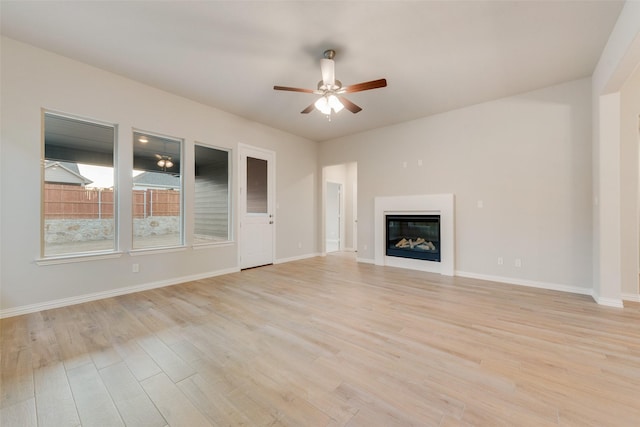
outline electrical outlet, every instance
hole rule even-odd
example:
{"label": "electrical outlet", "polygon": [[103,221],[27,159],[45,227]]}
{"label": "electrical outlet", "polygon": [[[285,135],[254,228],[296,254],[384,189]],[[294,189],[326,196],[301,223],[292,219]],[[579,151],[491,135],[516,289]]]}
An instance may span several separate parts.
{"label": "electrical outlet", "polygon": [[300,242],[298,242],[298,248],[302,248],[302,243]]}
{"label": "electrical outlet", "polygon": [[522,267],[522,262],[520,258],[516,258],[518,259],[515,259],[515,267],[519,267],[518,268]]}
{"label": "electrical outlet", "polygon": [[504,260],[503,257],[498,257],[497,262],[498,265],[502,265],[504,264]]}
{"label": "electrical outlet", "polygon": [[134,273],[138,273],[139,271],[139,265],[138,263],[134,263],[133,265],[132,263],[132,272]]}
{"label": "electrical outlet", "polygon": [[366,251],[368,247],[366,244],[364,245],[363,246],[363,250],[365,250]]}

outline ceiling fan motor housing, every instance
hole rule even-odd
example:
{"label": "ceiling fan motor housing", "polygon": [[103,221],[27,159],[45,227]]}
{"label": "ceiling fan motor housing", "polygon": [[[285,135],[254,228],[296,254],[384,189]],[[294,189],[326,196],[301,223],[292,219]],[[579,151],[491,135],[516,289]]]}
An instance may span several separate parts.
{"label": "ceiling fan motor housing", "polygon": [[338,80],[337,79],[334,81],[334,85],[325,85],[323,81],[321,79],[318,83],[317,87],[319,91],[327,92],[331,92],[336,91],[341,88],[342,88],[342,83]]}

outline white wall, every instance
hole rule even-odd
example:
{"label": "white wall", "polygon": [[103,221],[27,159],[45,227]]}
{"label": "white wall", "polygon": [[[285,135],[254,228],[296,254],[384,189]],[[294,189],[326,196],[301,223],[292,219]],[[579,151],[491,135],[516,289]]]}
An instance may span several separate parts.
{"label": "white wall", "polygon": [[639,236],[638,223],[640,213],[638,209],[640,201],[638,200],[639,186],[640,100],[640,68],[637,68],[634,74],[624,85],[620,93],[621,111],[621,150],[620,161],[621,171],[620,175],[621,195],[621,276],[623,297],[640,301],[638,284],[639,262]]}
{"label": "white wall", "polygon": [[[237,270],[237,244],[195,250],[189,247],[180,251],[131,256],[131,195],[132,179],[129,171],[132,166],[132,127],[185,139],[185,165],[193,164],[193,146],[196,141],[233,150],[233,205],[236,209],[237,146],[239,142],[267,148],[276,152],[277,162],[276,258],[280,260],[317,254],[317,144],[312,142],[235,116],[10,39],[2,38],[1,61],[1,194],[1,288],[0,315],[9,315],[81,299],[120,293],[128,290],[165,284]],[[118,163],[121,168],[118,176],[120,213],[120,249],[125,253],[117,258],[45,266],[34,263],[40,253],[40,204],[42,139],[41,113],[43,108],[118,124]],[[193,230],[193,222],[189,214],[193,207],[193,176],[185,169],[186,230]],[[140,264],[140,273],[132,273],[132,263]]]}
{"label": "white wall", "polygon": [[[339,139],[323,142],[320,148],[320,166],[358,161],[358,258],[365,260],[374,260],[373,200],[377,196],[454,193],[456,202],[456,269],[459,274],[587,293],[591,292],[591,102],[590,79],[584,79],[536,91]],[[515,258],[522,259],[522,268],[515,267]],[[504,257],[504,265],[497,265],[497,257]]]}
{"label": "white wall", "polygon": [[623,134],[622,125],[621,91],[640,63],[640,1],[626,1],[592,75],[593,174],[594,178],[593,213],[594,217],[593,226],[593,257],[594,297],[600,304],[622,307],[623,285],[623,278],[637,273],[632,264],[624,261],[625,253],[630,248],[626,246],[626,233],[633,233],[633,229],[625,228],[629,225],[622,212],[625,199],[630,200],[639,196],[625,193],[632,187],[622,185],[622,175],[627,168],[623,164],[622,157],[627,155],[628,147],[621,139]]}

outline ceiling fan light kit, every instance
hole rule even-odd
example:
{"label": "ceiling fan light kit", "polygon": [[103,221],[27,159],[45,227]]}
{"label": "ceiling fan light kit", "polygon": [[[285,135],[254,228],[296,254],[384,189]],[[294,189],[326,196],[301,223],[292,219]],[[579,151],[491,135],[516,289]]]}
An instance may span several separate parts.
{"label": "ceiling fan light kit", "polygon": [[274,90],[300,92],[321,95],[321,97],[308,107],[301,111],[302,114],[308,114],[315,108],[323,114],[330,120],[332,113],[337,113],[345,108],[355,114],[362,110],[362,108],[340,95],[347,93],[351,93],[385,87],[387,84],[386,79],[380,79],[376,80],[343,87],[341,82],[335,78],[335,63],[333,59],[335,56],[335,50],[330,49],[324,51],[324,57],[320,62],[322,79],[318,84],[316,90],[281,86],[274,86]]}
{"label": "ceiling fan light kit", "polygon": [[166,160],[162,159],[157,162],[158,166],[165,168],[169,168],[173,167],[173,162],[170,160]]}
{"label": "ceiling fan light kit", "polygon": [[333,110],[334,114],[339,112],[345,107],[335,95],[330,95],[328,96],[323,96],[317,100],[314,104],[315,108],[321,112],[326,115],[330,115]]}
{"label": "ceiling fan light kit", "polygon": [[159,160],[157,161],[157,165],[165,171],[166,171],[167,168],[170,168],[174,166],[174,164],[170,156],[156,154],[156,156]]}

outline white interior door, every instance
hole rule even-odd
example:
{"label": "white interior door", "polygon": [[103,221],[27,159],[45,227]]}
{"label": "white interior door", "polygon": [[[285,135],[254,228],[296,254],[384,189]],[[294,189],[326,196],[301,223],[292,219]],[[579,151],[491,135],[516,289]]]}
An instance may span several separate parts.
{"label": "white interior door", "polygon": [[239,243],[240,268],[243,269],[270,264],[274,262],[275,232],[275,219],[274,212],[275,196],[274,192],[275,166],[275,152],[248,146],[240,144],[239,149],[240,154],[239,167],[239,201],[240,211],[239,232],[240,236]]}

